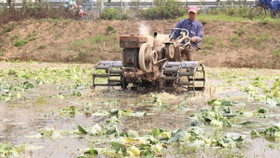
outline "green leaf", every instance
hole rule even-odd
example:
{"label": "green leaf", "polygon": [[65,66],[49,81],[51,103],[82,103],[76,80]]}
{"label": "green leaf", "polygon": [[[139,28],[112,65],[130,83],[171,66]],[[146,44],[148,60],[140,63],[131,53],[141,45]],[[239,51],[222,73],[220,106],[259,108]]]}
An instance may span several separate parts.
{"label": "green leaf", "polygon": [[255,130],[251,130],[251,136],[258,136],[260,134]]}
{"label": "green leaf", "polygon": [[213,100],[207,102],[208,104],[209,105],[213,105],[216,100],[217,102],[217,99],[213,99]]}
{"label": "green leaf", "polygon": [[119,132],[117,126],[115,126],[115,125],[110,127],[106,130],[106,134],[109,135],[116,134],[114,135],[119,135]]}
{"label": "green leaf", "polygon": [[225,100],[220,101],[222,102],[222,106],[232,106],[232,103],[231,102],[226,100]]}
{"label": "green leaf", "polygon": [[150,134],[151,135],[156,138],[159,134],[160,136],[161,131],[160,133],[160,129],[156,128],[154,128]]}
{"label": "green leaf", "polygon": [[246,121],[239,124],[240,125],[247,126],[260,124],[260,122],[250,121]]}
{"label": "green leaf", "polygon": [[192,116],[194,117],[189,117],[190,119],[190,124],[188,123],[185,125],[189,126],[187,125],[194,126],[198,126],[200,123],[199,118],[196,116]]}
{"label": "green leaf", "polygon": [[95,135],[99,135],[103,132],[102,129],[99,124],[94,125],[91,129],[90,128],[89,134],[94,136]]}
{"label": "green leaf", "polygon": [[80,133],[85,134],[89,133],[85,130],[85,128],[80,125],[78,125],[78,129]]}
{"label": "green leaf", "polygon": [[107,111],[99,110],[98,111],[91,115],[96,116],[107,116],[111,114]]}
{"label": "green leaf", "polygon": [[172,133],[172,136],[170,140],[172,142],[178,143],[179,142],[187,135],[185,134],[189,134],[187,132],[181,129],[178,129],[178,130]]}
{"label": "green leaf", "polygon": [[228,133],[227,132],[226,137],[232,139],[233,141],[240,142],[244,140],[245,136],[246,135],[242,135],[238,133]]}
{"label": "green leaf", "polygon": [[195,147],[201,147],[205,146],[205,142],[202,140],[196,140],[192,143],[188,144],[188,146]]}
{"label": "green leaf", "polygon": [[127,133],[128,137],[135,138],[135,137],[139,137],[139,133],[136,131],[132,130],[128,130]]}
{"label": "green leaf", "polygon": [[116,142],[110,142],[110,144],[111,144],[113,149],[117,152],[121,149],[124,149],[124,145],[120,143]]}
{"label": "green leaf", "polygon": [[5,143],[0,143],[0,151],[14,150],[15,148],[13,144],[9,142]]}
{"label": "green leaf", "polygon": [[91,155],[95,156],[98,155],[98,151],[94,149],[90,149],[89,151],[84,152],[84,154]]}
{"label": "green leaf", "polygon": [[260,108],[259,110],[258,108],[258,113],[264,113],[262,114],[267,113],[270,111],[264,108]]}
{"label": "green leaf", "polygon": [[31,83],[27,81],[26,81],[22,84],[24,84],[24,89],[29,89],[34,88],[34,85]]}

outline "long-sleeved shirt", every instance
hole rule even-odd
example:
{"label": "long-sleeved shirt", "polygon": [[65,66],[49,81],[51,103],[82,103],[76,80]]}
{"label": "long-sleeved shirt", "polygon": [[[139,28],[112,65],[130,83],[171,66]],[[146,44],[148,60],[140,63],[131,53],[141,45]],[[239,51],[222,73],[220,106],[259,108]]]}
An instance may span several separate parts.
{"label": "long-sleeved shirt", "polygon": [[[189,19],[183,19],[185,20],[181,20],[175,27],[176,28],[181,28],[185,29],[189,31],[189,37],[196,37],[194,38],[198,39],[198,43],[190,43],[194,46],[199,45],[202,40],[204,35],[203,31],[203,27],[201,23],[198,21],[197,20],[189,21]],[[180,36],[180,32],[179,30],[175,32],[172,38],[175,39],[179,37]]]}

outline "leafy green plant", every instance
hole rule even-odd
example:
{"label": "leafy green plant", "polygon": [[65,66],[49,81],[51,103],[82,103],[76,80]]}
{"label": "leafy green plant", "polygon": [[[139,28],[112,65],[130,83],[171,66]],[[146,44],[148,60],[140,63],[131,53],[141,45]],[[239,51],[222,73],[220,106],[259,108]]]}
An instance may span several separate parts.
{"label": "leafy green plant", "polygon": [[[118,41],[118,40],[119,39],[114,37],[118,35],[116,35],[112,34],[108,36],[102,35],[98,35],[95,37],[86,38],[79,40],[75,40],[75,41],[71,43],[71,51],[69,52],[76,52],[79,54],[76,54],[72,60],[75,61],[84,61],[86,57],[88,59],[87,61],[95,60],[97,61],[102,55],[104,58],[104,54],[99,54],[95,52],[100,52],[103,48],[104,50],[104,44],[112,44],[112,45]],[[89,58],[90,56],[94,58],[95,59],[91,59]]]}
{"label": "leafy green plant", "polygon": [[55,38],[56,40],[63,36],[64,32],[58,32],[55,36]]}
{"label": "leafy green plant", "polygon": [[71,94],[71,96],[78,96],[79,97],[83,95],[78,91],[73,91]]}
{"label": "leafy green plant", "polygon": [[43,97],[38,97],[36,101],[37,104],[42,104],[47,102],[47,100]]}
{"label": "leafy green plant", "polygon": [[249,15],[250,7],[242,7],[244,6],[239,7],[235,7],[231,8],[232,7],[227,7],[225,3],[224,2],[223,7],[219,8],[213,8],[213,9],[211,8],[207,10],[207,14],[216,15],[224,15],[238,17],[246,17],[246,19]]}
{"label": "leafy green plant", "polygon": [[280,57],[280,49],[277,50],[272,53],[273,56]]}
{"label": "leafy green plant", "polygon": [[14,155],[18,155],[24,151],[23,148],[24,150],[23,146],[16,146],[13,144],[9,142],[3,142],[1,143],[0,144],[0,157],[14,157]]}
{"label": "leafy green plant", "polygon": [[279,124],[276,124],[272,126],[261,130],[260,131],[252,130],[251,133],[252,136],[260,136],[260,135],[268,137],[275,137],[280,138],[280,129]]}
{"label": "leafy green plant", "polygon": [[84,154],[92,156],[94,156],[98,155],[98,151],[94,149],[93,144],[92,142],[91,145],[90,150],[89,150],[85,152],[84,153]]}
{"label": "leafy green plant", "polygon": [[239,46],[241,42],[240,41],[240,36],[238,34],[234,34],[230,39],[231,45],[236,46],[234,47],[238,47]]}
{"label": "leafy green plant", "polygon": [[107,25],[106,31],[107,33],[111,32],[115,33],[116,31],[114,27],[110,25],[108,27]]}
{"label": "leafy green plant", "polygon": [[22,40],[17,40],[14,45],[14,46],[19,47],[25,46],[28,42],[29,41],[24,39]]}
{"label": "leafy green plant", "polygon": [[212,49],[214,46],[218,41],[218,39],[214,37],[212,37],[206,36],[205,38],[204,36],[203,43],[202,42],[204,49]]}
{"label": "leafy green plant", "polygon": [[41,45],[36,48],[37,50],[44,49],[48,46],[45,45]]}
{"label": "leafy green plant", "polygon": [[128,19],[128,15],[124,13],[120,13],[122,12],[118,9],[110,8],[105,8],[100,18],[106,20],[112,20],[114,19],[119,20],[123,20]]}
{"label": "leafy green plant", "polygon": [[264,25],[265,25],[269,24],[269,20],[268,19],[264,19],[261,23]]}
{"label": "leafy green plant", "polygon": [[243,33],[244,35],[244,31],[245,32],[243,28],[236,30],[233,32],[240,37]]}
{"label": "leafy green plant", "polygon": [[10,25],[4,25],[3,28],[2,32],[5,33],[11,32],[15,27],[17,25],[12,24]]}
{"label": "leafy green plant", "polygon": [[178,17],[184,15],[187,11],[186,9],[182,7],[184,5],[182,5],[175,0],[169,0],[165,1],[163,0],[159,0],[158,3],[159,4],[155,7],[144,10],[141,10],[140,16],[147,19],[169,19]]}
{"label": "leafy green plant", "polygon": [[60,110],[60,115],[62,116],[66,116],[73,117],[79,112],[77,111],[75,106],[71,106],[68,108],[64,108]]}
{"label": "leafy green plant", "polygon": [[28,41],[33,41],[37,38],[34,38],[37,36],[37,32],[33,31],[35,32],[32,32],[32,33],[28,35],[26,39],[28,39]]}
{"label": "leafy green plant", "polygon": [[[213,110],[205,109],[201,109],[199,113],[194,115],[191,115],[190,119],[191,119],[190,125],[192,126],[196,126],[201,123],[199,122],[201,121],[206,124],[210,125],[214,127],[232,127],[232,125],[230,121],[224,116],[223,117],[223,113],[229,113],[231,112],[229,108],[227,109],[223,109],[222,108],[223,112],[221,112],[215,109],[214,105],[212,109]],[[214,103],[218,101],[217,100],[213,101]]]}
{"label": "leafy green plant", "polygon": [[10,39],[12,40],[16,40],[20,38],[20,36],[19,35],[15,35]]}
{"label": "leafy green plant", "polygon": [[24,85],[24,89],[30,89],[35,87],[33,84],[28,81],[26,81],[22,84]]}
{"label": "leafy green plant", "polygon": [[4,11],[4,9],[0,9],[0,17],[1,15]]}

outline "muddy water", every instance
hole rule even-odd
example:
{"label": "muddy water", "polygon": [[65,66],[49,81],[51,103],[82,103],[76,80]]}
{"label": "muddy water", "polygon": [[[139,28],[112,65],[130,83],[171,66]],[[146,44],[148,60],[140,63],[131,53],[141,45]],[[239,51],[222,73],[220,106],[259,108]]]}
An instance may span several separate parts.
{"label": "muddy water", "polygon": [[[265,118],[240,118],[232,121],[237,123],[248,121],[255,121],[260,123],[252,126],[217,129],[208,126],[202,126],[209,136],[217,135],[228,132],[236,132],[246,135],[246,142],[244,148],[233,151],[248,157],[273,157],[280,153],[278,149],[268,147],[272,144],[277,146],[277,142],[273,142],[269,141],[264,138],[251,139],[250,132],[253,129],[262,129],[280,121],[280,115],[280,108],[275,106],[267,105],[266,102],[248,99],[248,94],[242,90],[251,83],[254,78],[258,76],[264,76],[268,77],[266,82],[271,83],[272,78],[280,71],[272,70],[273,71],[246,69],[207,68],[207,87],[206,92],[202,94],[198,93],[193,98],[186,95],[177,95],[164,93],[154,94],[155,93],[141,94],[130,91],[124,92],[112,89],[100,88],[92,90],[88,87],[80,88],[81,96],[71,96],[73,89],[57,89],[62,83],[58,82],[35,86],[34,88],[24,92],[26,99],[22,99],[15,98],[8,102],[2,100],[0,103],[0,142],[11,142],[16,145],[28,144],[35,146],[43,147],[43,149],[37,149],[29,151],[24,151],[23,156],[28,157],[78,157],[82,152],[83,148],[88,148],[95,138],[82,137],[78,135],[74,135],[61,138],[29,138],[25,136],[34,136],[46,128],[53,128],[57,130],[77,130],[77,126],[91,127],[97,123],[101,124],[106,122],[111,117],[105,116],[103,117],[91,115],[87,116],[82,113],[78,113],[72,117],[58,113],[63,109],[74,105],[76,109],[81,109],[89,107],[89,113],[93,113],[99,110],[123,109],[141,112],[146,112],[147,116],[135,117],[125,117],[121,118],[118,127],[122,133],[130,129],[138,131],[141,134],[147,134],[154,128],[159,128],[172,130],[181,129],[188,129],[189,116],[196,113],[203,108],[211,108],[207,105],[207,101],[217,98],[228,98],[232,101],[240,103],[231,108],[234,110],[243,110],[252,112],[262,107],[271,110],[270,117]],[[68,68],[71,65],[63,64],[15,63],[1,63],[1,69],[15,68],[22,69],[22,68],[34,70],[40,68],[50,67],[60,69]],[[202,151],[197,155],[200,157],[207,155],[210,157],[225,157],[220,153],[214,154],[208,151]],[[71,79],[62,84],[70,86],[75,85],[75,81]],[[107,145],[101,141],[95,147],[103,147]],[[83,83],[90,82],[90,77],[81,79]],[[86,69],[93,65],[75,65]],[[153,104],[154,96],[158,96],[158,102]],[[66,96],[62,98],[57,96],[64,93]],[[111,100],[117,101],[115,104],[109,101]],[[39,100],[43,97],[43,101]],[[170,157],[174,157],[171,153]]]}

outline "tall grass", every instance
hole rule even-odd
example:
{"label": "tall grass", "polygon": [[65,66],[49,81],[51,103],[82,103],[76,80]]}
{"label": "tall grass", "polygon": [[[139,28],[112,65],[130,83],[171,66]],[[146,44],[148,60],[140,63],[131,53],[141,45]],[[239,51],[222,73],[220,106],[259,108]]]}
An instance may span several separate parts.
{"label": "tall grass", "polygon": [[120,20],[124,20],[129,18],[127,13],[122,12],[118,9],[110,8],[105,8],[100,18],[106,20],[114,20],[112,19]]}
{"label": "tall grass", "polygon": [[111,34],[109,35],[98,35],[94,37],[86,38],[78,40],[75,40],[75,41],[71,43],[71,47],[70,48],[69,53],[76,52],[78,53],[72,60],[76,62],[83,61],[90,62],[95,61],[99,61],[100,59],[104,59],[109,57],[107,56],[111,54],[105,53],[106,52],[111,50],[111,49],[117,52],[121,52],[118,44],[118,35],[116,34]]}
{"label": "tall grass", "polygon": [[228,7],[225,5],[222,6],[224,7],[218,8],[208,9],[207,12],[207,14],[214,15],[226,15],[236,17],[246,17],[246,19],[249,15],[250,9],[250,7],[245,7],[241,6],[235,7],[237,6],[232,7]]}
{"label": "tall grass", "polygon": [[1,15],[4,11],[4,9],[0,9],[0,17]]}
{"label": "tall grass", "polygon": [[144,10],[141,10],[140,17],[147,19],[172,19],[183,15],[188,12],[187,11],[183,6],[185,6],[176,0],[158,0],[154,3],[158,6]]}

